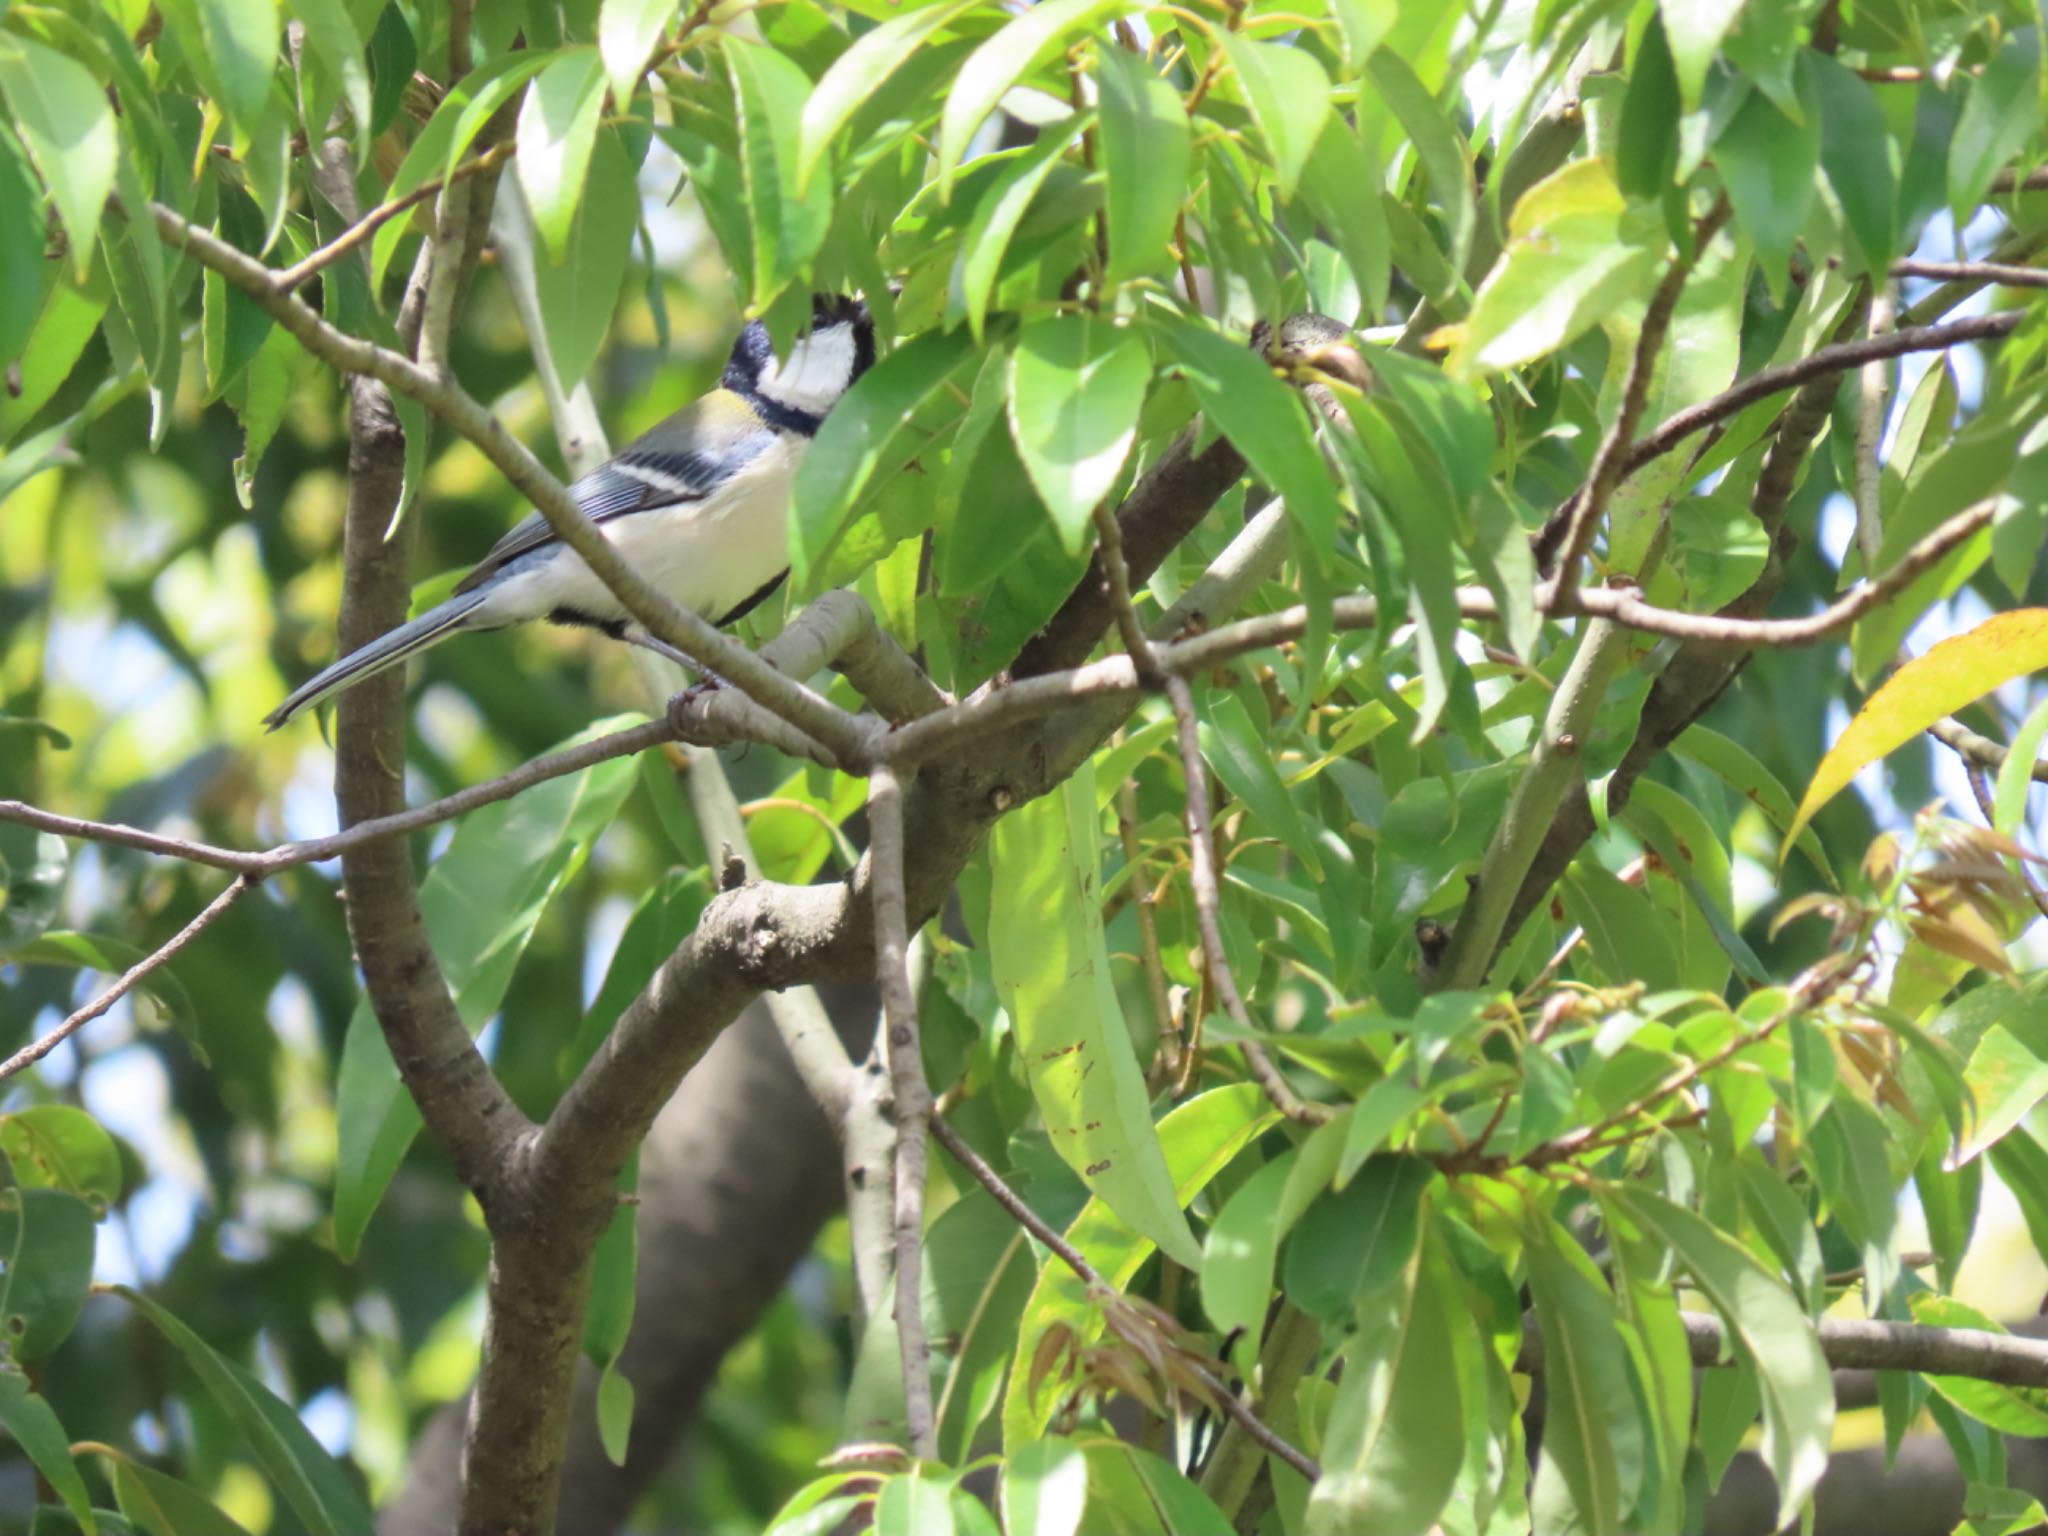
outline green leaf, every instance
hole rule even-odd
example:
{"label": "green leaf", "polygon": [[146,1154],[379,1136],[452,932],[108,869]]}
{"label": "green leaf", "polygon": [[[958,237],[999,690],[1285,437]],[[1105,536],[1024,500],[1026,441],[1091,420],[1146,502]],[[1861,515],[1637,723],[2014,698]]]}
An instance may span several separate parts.
{"label": "green leaf", "polygon": [[957,1530],[952,1503],[954,1475],[943,1470],[920,1465],[885,1482],[875,1502],[872,1536],[954,1536]]}
{"label": "green leaf", "polygon": [[[347,103],[356,138],[359,160],[366,158],[373,130],[373,107],[371,81],[364,55],[363,39],[344,0],[287,0],[293,16],[301,25],[307,51],[338,84]],[[324,123],[308,126],[324,128]]]}
{"label": "green leaf", "polygon": [[267,109],[283,31],[277,0],[163,0],[159,7],[189,66],[209,95],[215,97],[240,129],[252,133]]}
{"label": "green leaf", "polygon": [[1629,213],[1608,160],[1597,158],[1574,161],[1524,194],[1510,219],[1510,242],[1482,284],[1445,366],[1453,375],[1497,371],[1525,364],[1560,348],[1654,282],[1663,245],[1662,231]]}
{"label": "green leaf", "polygon": [[1887,272],[1897,244],[1895,188],[1889,153],[1888,122],[1870,84],[1830,56],[1806,48],[1799,53],[1799,66],[1811,83],[1810,97],[1816,102],[1821,130],[1821,166],[1839,202],[1860,269],[1880,276]]}
{"label": "green leaf", "polygon": [[[942,1454],[951,1462],[964,1462],[983,1422],[996,1403],[1015,1340],[1018,1322],[1038,1274],[1032,1250],[1012,1217],[978,1188],[952,1204],[933,1221],[927,1235],[920,1305],[930,1346],[934,1400]],[[901,1437],[905,1426],[900,1350],[891,1287],[885,1289],[862,1335],[845,1401],[843,1436],[853,1442]]]}
{"label": "green leaf", "polygon": [[1183,373],[1205,411],[1257,473],[1284,496],[1287,511],[1303,535],[1296,556],[1322,564],[1343,516],[1301,402],[1258,355],[1214,332],[1179,319],[1158,326],[1158,334],[1179,361]]}
{"label": "green leaf", "polygon": [[947,324],[966,318],[977,341],[983,338],[988,305],[1002,271],[1005,253],[1037,195],[1075,137],[1090,121],[1085,114],[1078,114],[1044,128],[1032,146],[1008,159],[997,173],[993,184],[978,197],[971,220],[960,240],[948,290]]}
{"label": "green leaf", "polygon": [[1658,0],[1684,108],[1689,112],[1698,109],[1707,74],[1723,39],[1741,12],[1745,0]]}
{"label": "green leaf", "polygon": [[1338,26],[1344,61],[1350,71],[1359,73],[1385,37],[1392,31],[1400,17],[1399,0],[1329,0],[1328,12]]}
{"label": "green leaf", "polygon": [[[1158,1123],[1158,1137],[1178,1202],[1189,1202],[1258,1135],[1279,1118],[1256,1084],[1240,1083],[1209,1091],[1180,1103]],[[1034,1396],[1029,1383],[1033,1353],[1048,1327],[1066,1326],[1084,1343],[1098,1337],[1103,1327],[1101,1308],[1084,1284],[1061,1263],[1044,1265],[1024,1310],[1003,1407],[1003,1441],[1010,1451],[1043,1435],[1058,1397],[1051,1389]],[[1064,1235],[1114,1289],[1126,1287],[1155,1249],[1152,1241],[1132,1229],[1099,1197],[1091,1199]]]}
{"label": "green leaf", "polygon": [[91,73],[68,56],[17,34],[0,34],[0,84],[31,159],[49,192],[70,244],[72,272],[82,284],[88,274],[101,212],[113,187],[120,155],[118,128],[104,89]]}
{"label": "green leaf", "polygon": [[584,185],[605,100],[604,68],[595,48],[567,50],[551,60],[530,83],[521,106],[515,135],[518,178],[542,245],[540,266],[561,265],[571,256],[570,232],[584,195]]}
{"label": "green leaf", "polygon": [[799,193],[797,175],[797,130],[813,85],[796,62],[777,51],[729,37],[723,45],[738,111],[740,158],[752,231],[752,311],[762,313],[819,251],[831,226],[832,188],[816,181]]}
{"label": "green leaf", "polygon": [[628,1340],[634,1313],[638,1254],[636,1214],[639,1170],[637,1151],[618,1179],[619,1201],[593,1253],[589,1300],[583,1325],[583,1347],[586,1357],[603,1372],[615,1366]]}
{"label": "green leaf", "polygon": [[2041,756],[2043,741],[2048,738],[2048,701],[2032,711],[2015,734],[2004,761],[1999,768],[1995,785],[1994,824],[1998,831],[2012,837],[2025,821],[2028,791],[2034,781],[2033,772]]}
{"label": "green leaf", "polygon": [[167,1474],[126,1458],[111,1461],[112,1481],[120,1511],[151,1536],[248,1536],[247,1530],[196,1489]]}
{"label": "green leaf", "polygon": [[48,1402],[32,1390],[28,1377],[17,1369],[0,1370],[0,1425],[11,1435],[47,1483],[63,1501],[86,1536],[94,1536],[98,1528],[92,1510],[90,1496],[69,1449],[69,1437]]}
{"label": "green leaf", "polygon": [[1349,1184],[1312,1202],[1288,1243],[1284,1263],[1284,1287],[1289,1298],[1304,1311],[1328,1322],[1345,1317],[1360,1298],[1393,1281],[1410,1263],[1416,1252],[1422,1199],[1434,1177],[1434,1167],[1424,1158],[1386,1155],[1369,1159]]}
{"label": "green leaf", "polygon": [[[157,447],[168,424],[170,402],[175,393],[182,351],[178,316],[168,311],[163,248],[152,227],[109,210],[103,217],[102,254],[115,295],[142,362],[151,397],[150,445]],[[117,169],[117,188],[122,206],[141,207],[147,200],[134,156],[124,148]]]}
{"label": "green leaf", "polygon": [[616,132],[608,129],[598,136],[581,200],[567,234],[560,261],[552,264],[537,252],[533,275],[549,357],[563,389],[571,389],[590,372],[609,332],[624,280],[640,210],[639,188],[632,162]]}
{"label": "green leaf", "polygon": [[825,566],[852,524],[868,486],[908,461],[925,444],[906,428],[917,409],[942,386],[973,350],[972,338],[963,332],[928,331],[901,345],[864,374],[830,412],[797,468],[791,498],[790,552],[793,583],[800,592],[809,592],[815,573]]}
{"label": "green leaf", "polygon": [[1852,781],[1857,773],[1937,722],[2011,680],[2048,667],[2048,609],[2025,608],[1998,613],[1964,634],[1949,637],[1897,669],[1866,701],[1818,765],[1794,818],[1791,833],[1780,847],[1779,861],[1782,865],[1794,838],[1823,806]]}
{"label": "green leaf", "polygon": [[1085,766],[1057,791],[1028,803],[997,823],[990,840],[993,899],[989,921],[990,960],[997,987],[1015,1030],[1019,1054],[1054,1147],[1121,1219],[1191,1269],[1201,1258],[1159,1146],[1144,1080],[1114,987],[1100,913],[1099,835],[1092,767]]}
{"label": "green leaf", "polygon": [[1572,1237],[1554,1223],[1545,1221],[1527,1247],[1528,1282],[1542,1337],[1547,1409],[1541,1454],[1568,1487],[1582,1527],[1593,1536],[1621,1531],[1641,1487],[1646,1447],[1634,1373],[1614,1297]]}
{"label": "green leaf", "polygon": [[1200,1279],[1203,1310],[1219,1334],[1228,1337],[1235,1329],[1255,1334],[1263,1324],[1270,1305],[1277,1250],[1286,1230],[1282,1227],[1283,1197],[1297,1161],[1297,1154],[1291,1150],[1262,1167],[1236,1189],[1217,1216],[1205,1237]]}
{"label": "green leaf", "polygon": [[[2008,1386],[1964,1376],[1929,1375],[1926,1379],[1933,1389],[1962,1412],[2002,1433],[2038,1438],[2048,1434],[2048,1388]],[[1922,1291],[1911,1295],[1910,1302],[1914,1322],[1928,1327],[1978,1330],[2000,1336],[2009,1331],[1990,1316],[1953,1298]]]}
{"label": "green leaf", "polygon": [[1608,1196],[1647,1236],[1669,1248],[1725,1322],[1738,1354],[1754,1369],[1763,1400],[1762,1457],[1775,1476],[1779,1492],[1778,1524],[1792,1520],[1826,1469],[1835,1405],[1829,1369],[1810,1321],[1791,1294],[1767,1274],[1741,1246],[1700,1217],[1645,1189],[1617,1186]]}
{"label": "green leaf", "polygon": [[1948,148],[1948,200],[1960,227],[1978,209],[1996,174],[2027,146],[2039,117],[2041,55],[2039,26],[2015,27],[1992,49],[1980,75],[1972,82]]}
{"label": "green leaf", "polygon": [[635,1396],[632,1384],[618,1369],[614,1362],[605,1367],[600,1374],[595,1405],[601,1444],[609,1461],[615,1466],[624,1466],[627,1459]]}
{"label": "green leaf", "polygon": [[1787,1183],[1784,1174],[1769,1166],[1753,1151],[1742,1156],[1738,1166],[1745,1208],[1793,1283],[1808,1312],[1817,1317],[1826,1304],[1826,1270],[1819,1240],[1803,1202]]}
{"label": "green leaf", "polygon": [[1068,1440],[1053,1436],[1022,1445],[1004,1460],[999,1507],[1006,1536],[1077,1536],[1088,1498],[1088,1464],[1085,1454]]}
{"label": "green leaf", "polygon": [[[1119,1441],[1093,1440],[1086,1442],[1089,1467],[1094,1476],[1092,1491],[1107,1484],[1120,1493],[1127,1487],[1119,1473],[1126,1468],[1144,1501],[1144,1512],[1162,1536],[1234,1536],[1234,1527],[1206,1494],[1163,1457]],[[1111,1472],[1111,1465],[1120,1463],[1119,1472]],[[1121,1517],[1126,1509],[1119,1507],[1116,1512]]]}
{"label": "green leaf", "polygon": [[828,67],[806,99],[799,122],[795,188],[801,193],[808,190],[835,137],[893,74],[916,55],[930,37],[972,8],[976,0],[954,0],[950,3],[930,5],[889,19],[858,38]]}
{"label": "green leaf", "polygon": [[1709,1490],[1718,1489],[1727,1469],[1751,1429],[1755,1427],[1762,1405],[1757,1375],[1746,1361],[1738,1359],[1731,1368],[1703,1371],[1698,1381],[1697,1436]]}
{"label": "green leaf", "polygon": [[95,1249],[95,1210],[73,1194],[59,1188],[31,1187],[0,1191],[0,1299],[0,1318],[13,1360],[27,1362],[45,1357],[68,1337],[87,1298]]}
{"label": "green leaf", "polygon": [[1011,361],[1009,420],[1020,458],[1070,552],[1078,553],[1091,543],[1092,512],[1114,489],[1133,443],[1152,370],[1148,349],[1140,334],[1089,312],[1036,316],[1022,325]]}
{"label": "green leaf", "polygon": [[1406,61],[1391,48],[1383,47],[1371,56],[1367,71],[1372,84],[1405,131],[1441,209],[1450,236],[1449,261],[1454,270],[1463,270],[1476,220],[1476,194],[1470,156],[1462,135]]}
{"label": "green leaf", "polygon": [[11,132],[0,125],[0,358],[18,358],[33,331],[43,302],[46,223],[42,193]]}
{"label": "green leaf", "polygon": [[[452,171],[489,118],[555,57],[550,50],[524,50],[493,58],[452,86],[393,174],[386,190],[387,200],[400,200],[430,181]],[[371,243],[371,290],[380,291],[391,262],[411,224],[406,217],[396,217],[381,225]]]}
{"label": "green leaf", "polygon": [[654,50],[678,9],[677,0],[604,0],[598,17],[597,44],[611,89],[620,109],[624,110],[637,89]]}
{"label": "green leaf", "polygon": [[1253,42],[1237,31],[1225,31],[1218,38],[1245,97],[1275,172],[1276,187],[1282,197],[1291,196],[1329,116],[1330,81],[1313,54],[1289,44]]}
{"label": "green leaf", "polygon": [[401,7],[387,4],[383,7],[368,40],[367,60],[373,91],[369,121],[371,133],[383,133],[396,117],[418,60],[417,41]]}
{"label": "green leaf", "polygon": [[1821,150],[1819,110],[1808,110],[1805,122],[1795,122],[1760,91],[1752,91],[1715,143],[1713,152],[1738,223],[1756,244],[1761,270],[1774,296],[1783,294],[1789,258],[1810,211]]}
{"label": "green leaf", "polygon": [[[436,859],[420,890],[427,931],[465,1025],[474,1033],[497,1011],[527,943],[552,897],[582,864],[596,838],[611,821],[634,781],[631,759],[616,759],[536,786],[509,800],[476,810],[462,820],[447,850]],[[404,1086],[366,998],[350,1019],[337,1088],[340,1144],[335,1197],[335,1242],[343,1254],[352,1256],[393,1172],[421,1126],[419,1112]],[[631,722],[610,718],[562,744],[572,745]]]}
{"label": "green leaf", "polygon": [[91,1115],[80,1109],[59,1103],[34,1106],[0,1118],[0,1152],[6,1155],[16,1183],[23,1187],[47,1187],[63,1190],[82,1199],[101,1213],[119,1199],[123,1184],[120,1154],[111,1136]]}
{"label": "green leaf", "polygon": [[[695,927],[711,895],[707,868],[675,869],[645,896],[625,925],[601,985],[573,1039],[564,1048],[560,1059],[562,1080],[572,1080],[594,1054],[629,1004]],[[661,763],[658,772],[673,783],[673,771],[657,756],[642,759],[643,764]]]}
{"label": "green leaf", "polygon": [[1983,1033],[1972,1050],[1962,1076],[1975,1112],[1969,1131],[1956,1150],[1951,1163],[1958,1165],[1968,1162],[2004,1138],[2048,1093],[2048,1063],[2001,1025],[1994,1024]]}
{"label": "green leaf", "polygon": [[1322,878],[1322,858],[1309,830],[1273,763],[1270,730],[1255,726],[1242,700],[1234,693],[1218,689],[1204,700],[1200,733],[1203,756],[1235,798],[1244,804],[1262,834],[1279,837],[1301,860],[1311,877]]}
{"label": "green leaf", "polygon": [[1368,152],[1341,113],[1331,113],[1303,169],[1300,188],[1303,200],[1329,231],[1350,270],[1370,320],[1384,314],[1391,278],[1391,240],[1382,201],[1372,194],[1382,179]]}
{"label": "green leaf", "polygon": [[[145,959],[149,952],[140,945],[103,935],[48,929],[35,938],[6,952],[13,963],[77,967],[116,977]],[[203,1056],[204,1044],[199,1032],[199,1014],[188,991],[166,964],[151,972],[140,984]]]}
{"label": "green leaf", "polygon": [[1465,1429],[1455,1331],[1470,1328],[1470,1317],[1452,1317],[1459,1288],[1433,1237],[1398,1272],[1399,1284],[1383,1285],[1360,1300],[1359,1333],[1347,1349],[1323,1438],[1322,1475],[1310,1496],[1305,1527],[1310,1536],[1422,1536],[1433,1529],[1451,1495],[1463,1463]]}
{"label": "green leaf", "polygon": [[1062,52],[1073,38],[1094,28],[1126,9],[1126,0],[1043,0],[1012,20],[975,50],[955,77],[941,117],[937,153],[937,175],[941,199],[950,200],[956,173],[977,130],[1002,98],[1019,80]]}
{"label": "green leaf", "polygon": [[1121,48],[1104,46],[1097,49],[1101,156],[1110,253],[1102,281],[1107,288],[1166,269],[1173,261],[1169,249],[1186,194],[1192,158],[1192,133],[1180,95],[1144,57]]}
{"label": "green leaf", "polygon": [[245,1369],[214,1351],[200,1336],[156,1302],[127,1285],[111,1289],[129,1300],[177,1350],[236,1430],[260,1467],[311,1536],[354,1536],[373,1527],[372,1517],[343,1471],[305,1427],[296,1412],[267,1389]]}
{"label": "green leaf", "polygon": [[1671,184],[1679,152],[1679,124],[1678,83],[1666,30],[1661,17],[1653,17],[1645,28],[1629,73],[1616,135],[1617,182],[1624,193],[1635,198],[1658,199]]}

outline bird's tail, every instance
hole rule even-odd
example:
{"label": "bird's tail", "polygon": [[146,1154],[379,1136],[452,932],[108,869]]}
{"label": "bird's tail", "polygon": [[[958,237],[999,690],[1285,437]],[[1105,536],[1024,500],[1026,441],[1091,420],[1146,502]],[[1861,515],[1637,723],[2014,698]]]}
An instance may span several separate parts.
{"label": "bird's tail", "polygon": [[473,592],[450,599],[348,654],[294,690],[264,721],[270,732],[278,729],[303,710],[434,645],[464,627],[463,622],[488,596],[483,592]]}

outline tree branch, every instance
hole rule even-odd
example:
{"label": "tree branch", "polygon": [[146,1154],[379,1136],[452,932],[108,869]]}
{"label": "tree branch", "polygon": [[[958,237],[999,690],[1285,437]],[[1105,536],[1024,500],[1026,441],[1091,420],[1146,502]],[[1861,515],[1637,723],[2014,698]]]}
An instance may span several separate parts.
{"label": "tree branch", "polygon": [[1669,451],[1685,438],[1736,415],[1752,403],[1817,379],[1830,377],[1873,361],[2009,336],[2025,318],[2025,310],[2008,310],[1937,325],[1908,327],[1871,337],[1824,346],[1802,358],[1762,370],[1709,400],[1674,414],[1630,448],[1625,460],[1625,473],[1631,473]]}
{"label": "tree branch", "polygon": [[1554,553],[1558,593],[1567,601],[1578,585],[1578,568],[1588,552],[1612,496],[1628,472],[1624,460],[1645,410],[1658,358],[1684,288],[1697,261],[1729,217],[1730,205],[1724,194],[1695,226],[1692,252],[1676,255],[1647,306],[1624,383],[1617,415],[1599,445],[1574,511],[1565,523],[1556,550],[1539,543],[1536,553],[1538,569],[1550,570]]}
{"label": "tree branch", "polygon": [[[1821,1318],[1816,1325],[1821,1351],[1831,1367],[1841,1369],[1909,1370],[2021,1387],[2048,1387],[2048,1341],[1981,1330],[1829,1316]],[[1708,1368],[1735,1364],[1725,1326],[1718,1315],[1682,1313],[1693,1365]],[[1515,1370],[1534,1374],[1543,1370],[1543,1346],[1533,1313],[1524,1316],[1524,1337]]]}
{"label": "tree branch", "polygon": [[1334,1112],[1328,1107],[1303,1100],[1253,1037],[1258,1032],[1233,976],[1223,944],[1219,918],[1220,899],[1215,846],[1208,805],[1208,791],[1192,696],[1184,677],[1177,672],[1167,672],[1164,685],[1177,722],[1177,737],[1185,785],[1185,817],[1191,844],[1190,878],[1203,948],[1204,969],[1225,1010],[1244,1037],[1239,1045],[1253,1074],[1275,1106],[1290,1118],[1309,1126],[1327,1122]]}
{"label": "tree branch", "polygon": [[256,877],[246,873],[237,876],[196,916],[168,940],[123,973],[115,982],[91,1001],[71,1014],[55,1028],[0,1063],[0,1080],[4,1080],[37,1063],[86,1024],[104,1015],[125,995],[157,969],[172,959],[258,882]]}
{"label": "tree branch", "polygon": [[876,982],[883,1001],[887,1061],[895,1105],[896,1142],[894,1163],[895,1307],[908,1432],[912,1451],[923,1459],[935,1459],[938,1449],[931,1394],[929,1350],[924,1330],[922,1303],[922,1250],[927,1131],[932,1118],[932,1097],[923,1066],[916,998],[909,970],[909,929],[904,881],[903,789],[893,767],[878,765],[870,782],[868,806],[873,874]]}

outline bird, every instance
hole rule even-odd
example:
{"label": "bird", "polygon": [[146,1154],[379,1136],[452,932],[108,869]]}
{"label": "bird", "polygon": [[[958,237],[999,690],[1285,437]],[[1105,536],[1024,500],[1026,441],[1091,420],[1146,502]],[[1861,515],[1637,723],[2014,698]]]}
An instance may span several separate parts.
{"label": "bird", "polygon": [[[735,622],[775,592],[788,574],[788,504],[796,467],[826,415],[875,361],[875,325],[858,297],[817,293],[808,330],[778,357],[765,322],[754,320],[743,326],[716,388],[678,411],[570,485],[569,494],[639,574],[680,605],[722,626]],[[263,722],[273,732],[310,707],[460,633],[501,629],[540,619],[594,629],[674,656],[633,622],[616,597],[536,511],[509,531],[438,605],[341,658],[291,692]]]}

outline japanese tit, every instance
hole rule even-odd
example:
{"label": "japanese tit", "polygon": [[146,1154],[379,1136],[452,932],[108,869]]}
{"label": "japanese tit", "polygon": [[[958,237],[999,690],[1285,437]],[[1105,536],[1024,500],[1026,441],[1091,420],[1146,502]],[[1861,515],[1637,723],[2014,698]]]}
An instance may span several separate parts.
{"label": "japanese tit", "polygon": [[[811,330],[778,358],[762,321],[749,322],[736,341],[718,387],[673,415],[569,487],[570,494],[643,577],[682,606],[722,625],[735,621],[775,591],[788,571],[787,511],[794,470],[826,414],[875,360],[873,320],[859,299],[815,295]],[[265,720],[274,731],[306,708],[460,632],[499,629],[539,619],[595,627],[617,638],[645,640],[613,595],[536,512],[517,524],[457,586],[448,600],[342,658],[293,691]]]}

